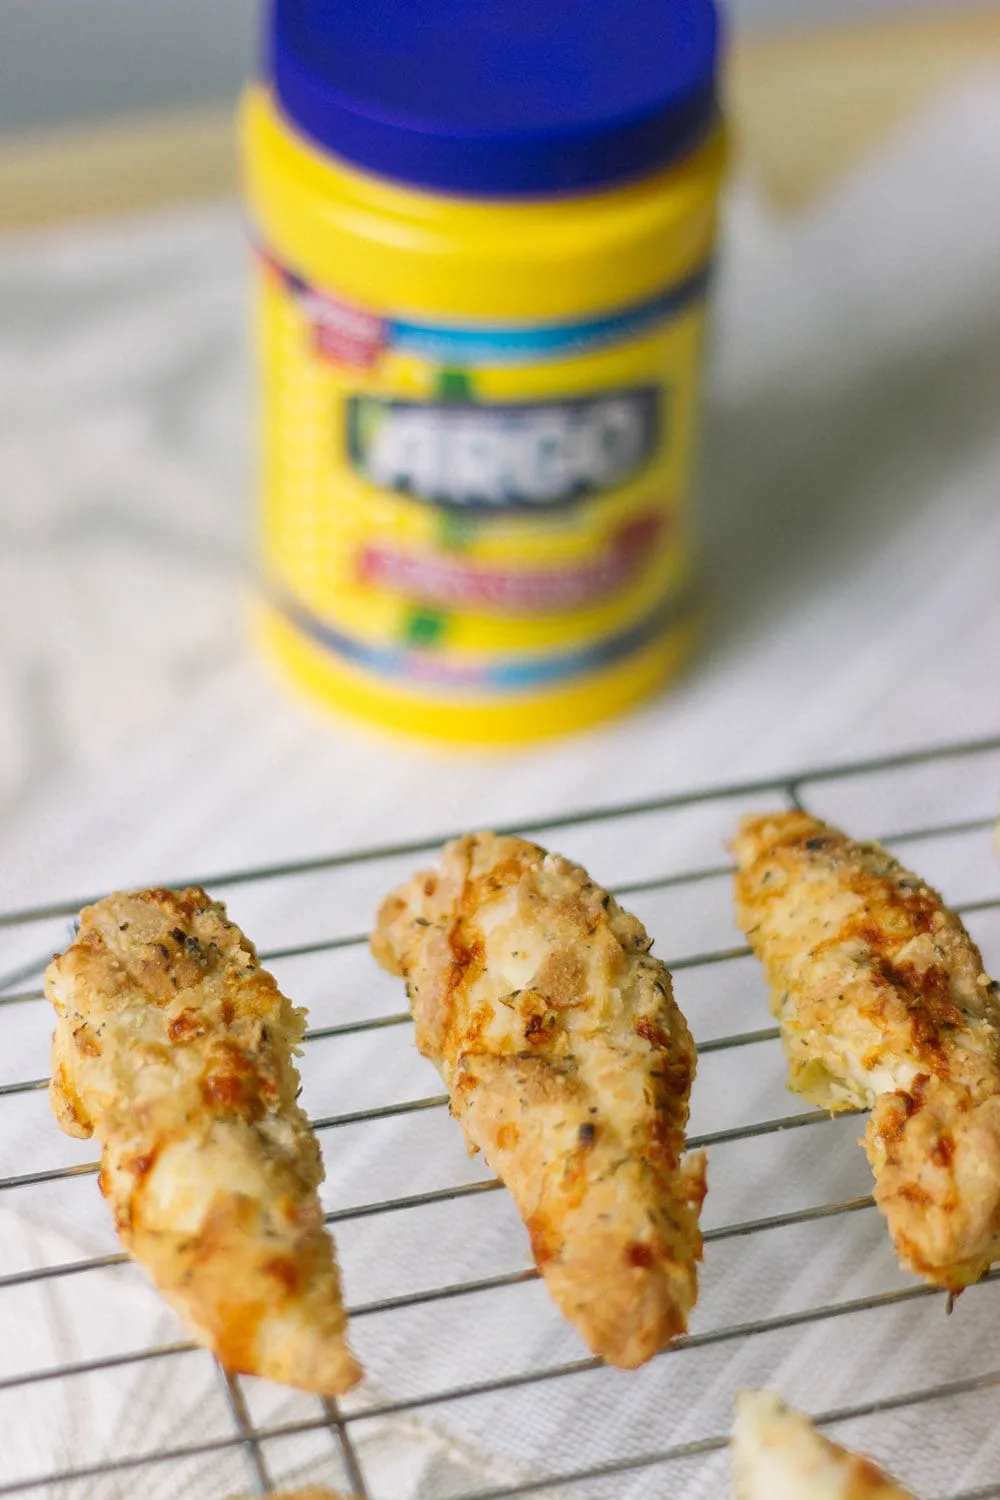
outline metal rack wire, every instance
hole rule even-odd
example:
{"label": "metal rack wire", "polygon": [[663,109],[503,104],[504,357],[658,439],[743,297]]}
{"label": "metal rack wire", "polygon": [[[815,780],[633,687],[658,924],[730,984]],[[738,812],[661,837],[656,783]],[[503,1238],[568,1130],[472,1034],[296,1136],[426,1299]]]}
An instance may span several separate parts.
{"label": "metal rack wire", "polygon": [[[310,1418],[272,1423],[255,1420],[240,1380],[219,1374],[231,1419],[231,1430],[217,1437],[117,1455],[80,1465],[63,1465],[0,1484],[0,1495],[64,1493],[63,1487],[88,1480],[97,1485],[113,1475],[147,1473],[177,1461],[230,1449],[245,1455],[247,1487],[265,1495],[274,1487],[267,1454],[271,1441],[312,1431],[328,1433],[353,1492],[363,1500],[373,1496],[355,1441],[357,1426],[378,1417],[421,1416],[481,1397],[508,1400],[519,1390],[577,1378],[602,1367],[594,1358],[579,1358],[529,1367],[441,1388],[386,1396],[355,1408],[326,1400]],[[988,768],[1000,789],[1000,736],[860,762],[828,766],[522,823],[509,830],[538,836],[559,848],[559,839],[599,825],[627,825],[633,837],[654,817],[699,807],[725,808],[754,797],[824,811],[823,793],[871,778],[893,778],[918,769],[928,780],[927,805],[936,807],[934,777],[962,778],[964,767]],[[700,1326],[671,1347],[673,1356],[711,1347],[737,1348],[761,1335],[803,1328],[942,1297],[936,1288],[910,1281],[790,1310]],[[615,1497],[615,1477],[654,1466],[668,1476],[673,1465],[707,1458],[725,1448],[726,1433],[714,1432],[552,1472],[545,1471],[542,1454],[533,1477],[464,1493],[449,1500],[500,1500],[590,1485],[586,1492]],[[198,878],[214,893],[340,871],[350,877],[366,866],[429,855],[448,834],[440,837]],[[720,1242],[760,1240],[780,1229],[827,1222],[830,1233],[873,1206],[867,1193],[714,1224],[706,1233],[707,1257]],[[997,1367],[827,1408],[817,1415],[823,1424],[919,1408],[1000,1387],[1000,1361]],[[353,1323],[527,1285],[538,1279],[534,1269],[519,1269],[372,1298],[349,1309]],[[0,1393],[112,1371],[149,1361],[170,1361],[195,1348],[187,1339],[114,1353],[101,1353],[43,1368],[17,1369],[0,1377]],[[482,1177],[330,1209],[326,1219],[333,1227],[443,1203],[477,1203],[501,1185]],[[948,816],[923,816],[903,826],[863,830],[899,847],[942,840],[986,842],[994,816],[992,804]],[[762,1119],[742,1120],[698,1132],[689,1145],[709,1147],[834,1127],[822,1111],[791,1110]],[[613,885],[618,896],[634,898],[653,891],[670,900],[726,878],[730,867],[723,860]],[[126,1255],[112,1252],[0,1274],[0,1295],[125,1264]],[[447,1098],[438,1092],[313,1119],[323,1133],[445,1109]],[[261,958],[270,963],[309,956],[328,966],[367,941],[355,931],[262,950]],[[333,1020],[306,1033],[309,1044],[406,1027],[409,1014],[397,1009]],[[60,1183],[98,1171],[93,1162],[25,1167],[0,1179],[0,1194],[31,1185]],[[0,914],[0,932],[23,934],[76,913],[83,899]],[[663,956],[673,972],[716,971],[749,955],[741,944]],[[773,1043],[779,1034],[772,1025],[760,1025],[698,1040],[702,1058]],[[23,961],[0,982],[0,1012],[42,1003],[42,988],[25,986],[43,967]],[[1000,943],[1000,865],[992,893],[957,905],[965,917],[982,914]],[[44,1091],[47,1079],[35,1076],[0,1084],[0,1102]],[[1000,1495],[1000,1457],[994,1482],[950,1492],[946,1500],[981,1500]],[[996,1271],[979,1296],[995,1298]]]}

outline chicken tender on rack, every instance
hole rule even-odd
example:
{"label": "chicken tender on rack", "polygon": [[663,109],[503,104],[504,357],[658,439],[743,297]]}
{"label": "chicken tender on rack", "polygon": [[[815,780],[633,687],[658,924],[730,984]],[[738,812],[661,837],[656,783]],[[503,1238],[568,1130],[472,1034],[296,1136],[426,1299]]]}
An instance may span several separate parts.
{"label": "chicken tender on rack", "polygon": [[325,1229],[317,1189],[324,1176],[318,1142],[296,1100],[300,1082],[292,1057],[304,1031],[304,1014],[287,1000],[221,904],[196,889],[112,895],[82,911],[77,939],[47,970],[46,991],[57,1012],[50,1097],[59,1123],[71,1136],[96,1136],[102,1145],[101,1190],[109,1201],[123,1245],[146,1269],[195,1335],[230,1371],[250,1373],[325,1394],[340,1394],[354,1385],[362,1374],[345,1341],[346,1322],[333,1243]]}
{"label": "chicken tender on rack", "polygon": [[479,1150],[512,1194],[529,1230],[533,1255],[553,1297],[596,1354],[623,1368],[640,1366],[683,1330],[697,1294],[696,1264],[703,1250],[698,1218],[705,1187],[703,1157],[682,1158],[696,1051],[664,965],[652,956],[645,928],[579,867],[522,839],[481,832],[447,844],[436,871],[421,873],[383,903],[373,941],[374,954],[386,969],[406,977],[420,1051],[439,1067],[471,1152]]}
{"label": "chicken tender on rack", "polygon": [[329,1490],[314,1487],[306,1489],[276,1493],[270,1496],[268,1500],[347,1500],[347,1498]]}
{"label": "chicken tender on rack", "polygon": [[789,1087],[818,1106],[831,1111],[871,1108],[864,1144],[875,1176],[875,1198],[886,1217],[899,1259],[918,1274],[954,1292],[977,1280],[1000,1254],[1000,989],[985,973],[980,953],[957,916],[944,905],[939,895],[876,844],[862,844],[805,813],[794,811],[746,819],[735,838],[737,919],[765,969],[789,1062]]}
{"label": "chicken tender on rack", "polygon": [[809,1419],[786,1406],[773,1392],[744,1390],[737,1398],[731,1449],[735,1500],[913,1500],[912,1496],[867,1459],[849,1451],[820,1434]]}

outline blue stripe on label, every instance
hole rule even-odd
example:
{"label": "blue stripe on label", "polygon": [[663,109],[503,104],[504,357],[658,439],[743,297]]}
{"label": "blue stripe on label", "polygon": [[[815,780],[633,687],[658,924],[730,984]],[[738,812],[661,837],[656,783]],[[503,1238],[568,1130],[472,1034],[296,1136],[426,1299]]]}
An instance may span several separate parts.
{"label": "blue stripe on label", "polygon": [[410,688],[440,689],[446,692],[512,694],[562,683],[617,662],[643,648],[690,613],[691,598],[687,592],[664,599],[652,612],[627,630],[574,651],[521,658],[459,662],[441,657],[435,652],[370,644],[326,624],[294,600],[272,596],[272,604],[289,623],[329,652],[378,676],[405,683]]}
{"label": "blue stripe on label", "polygon": [[706,265],[682,282],[661,291],[649,300],[608,316],[564,324],[516,326],[492,325],[456,327],[439,327],[400,320],[388,321],[388,341],[391,346],[420,356],[432,362],[465,366],[529,363],[570,356],[634,338],[667,321],[705,297],[712,267]]}
{"label": "blue stripe on label", "polygon": [[[573,322],[546,324],[494,324],[432,325],[405,319],[385,319],[367,309],[355,308],[360,317],[370,320],[384,346],[420,356],[432,363],[465,367],[529,364],[571,356],[636,338],[669,321],[705,298],[712,270],[710,261],[679,283],[672,284],[645,301],[608,315]],[[260,250],[262,256],[297,298],[314,301],[320,310],[325,302],[342,310],[349,306],[334,294],[313,286]]]}

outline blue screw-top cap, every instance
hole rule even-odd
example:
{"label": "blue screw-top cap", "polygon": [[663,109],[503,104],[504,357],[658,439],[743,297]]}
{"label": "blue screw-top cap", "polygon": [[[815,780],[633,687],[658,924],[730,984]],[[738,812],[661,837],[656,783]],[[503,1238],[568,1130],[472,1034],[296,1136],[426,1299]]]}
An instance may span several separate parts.
{"label": "blue screw-top cap", "polygon": [[325,149],[368,171],[407,183],[472,196],[516,196],[592,190],[661,169],[694,149],[715,121],[719,22],[714,0],[273,0],[270,67],[277,96],[290,121]]}

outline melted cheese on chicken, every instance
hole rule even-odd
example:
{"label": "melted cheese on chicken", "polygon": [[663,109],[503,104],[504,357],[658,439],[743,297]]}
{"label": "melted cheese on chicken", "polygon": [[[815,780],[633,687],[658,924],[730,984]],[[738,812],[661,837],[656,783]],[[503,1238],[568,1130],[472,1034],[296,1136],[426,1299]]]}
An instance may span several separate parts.
{"label": "melted cheese on chicken", "polygon": [[735,1500],[914,1500],[910,1494],[898,1486],[869,1460],[846,1450],[819,1433],[805,1416],[786,1407],[774,1393],[743,1391],[737,1398],[731,1449]]}
{"label": "melted cheese on chicken", "polygon": [[1000,991],[984,972],[981,955],[960,921],[933,890],[876,844],[862,844],[798,811],[746,819],[735,841],[737,917],[766,972],[790,1065],[789,1087],[823,1109],[872,1108],[864,1143],[876,1178],[875,1198],[886,1215],[898,1255],[914,1271],[955,1292],[978,1278],[1000,1254]]}
{"label": "melted cheese on chicken", "polygon": [[383,966],[406,977],[420,1051],[439,1067],[471,1151],[480,1149],[514,1198],[528,1228],[535,1260],[555,1300],[595,1352],[622,1368],[641,1365],[684,1329],[697,1292],[696,1265],[703,1247],[697,1220],[705,1187],[703,1158],[681,1159],[696,1049],[673,997],[669,971],[652,955],[645,929],[577,866],[520,839],[479,833],[446,846],[437,871],[420,874],[383,904],[372,948]]}
{"label": "melted cheese on chicken", "polygon": [[45,986],[57,1013],[50,1098],[61,1126],[71,1135],[98,1138],[102,1147],[101,1189],[109,1201],[123,1245],[141,1262],[196,1336],[230,1370],[251,1373],[323,1393],[339,1394],[355,1384],[361,1373],[345,1342],[345,1318],[332,1240],[324,1227],[317,1190],[323,1174],[318,1142],[296,1101],[300,1080],[291,1058],[304,1029],[304,1012],[294,1008],[259,964],[252,946],[201,889],[177,893],[161,890],[111,896],[82,911],[77,941],[48,967]]}

